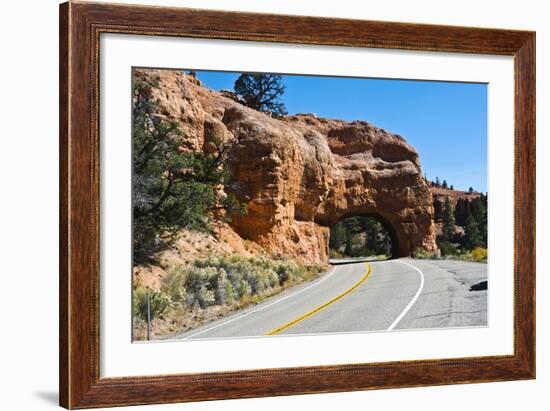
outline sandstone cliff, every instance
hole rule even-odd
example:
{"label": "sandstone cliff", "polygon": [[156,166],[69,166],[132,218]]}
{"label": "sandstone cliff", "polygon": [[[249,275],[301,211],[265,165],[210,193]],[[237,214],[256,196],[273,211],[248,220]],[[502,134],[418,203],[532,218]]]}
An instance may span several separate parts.
{"label": "sandstone cliff", "polygon": [[159,116],[178,122],[185,135],[181,143],[184,150],[208,150],[210,142],[217,138],[233,142],[228,162],[232,180],[227,189],[248,205],[248,215],[232,219],[231,228],[244,241],[255,244],[268,251],[288,255],[306,263],[327,263],[329,228],[344,217],[356,215],[371,215],[379,218],[393,234],[394,256],[405,256],[419,246],[431,251],[436,250],[432,195],[422,176],[418,154],[404,139],[363,121],[349,122],[319,118],[312,115],[297,115],[277,119],[246,107],[234,100],[204,87],[193,77],[180,72],[165,70],[139,70],[135,72],[136,78],[155,80],[159,85],[151,91]]}

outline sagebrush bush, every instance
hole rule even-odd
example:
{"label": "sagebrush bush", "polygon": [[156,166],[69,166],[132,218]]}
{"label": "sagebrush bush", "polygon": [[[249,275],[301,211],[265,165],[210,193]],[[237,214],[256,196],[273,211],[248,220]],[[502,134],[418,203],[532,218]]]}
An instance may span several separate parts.
{"label": "sagebrush bush", "polygon": [[277,265],[276,270],[280,283],[282,284],[288,281],[291,281],[303,274],[303,269],[299,266],[292,260],[281,260]]}
{"label": "sagebrush bush", "polygon": [[437,252],[436,253],[427,251],[425,248],[421,247],[417,247],[413,252],[413,258],[422,259],[437,259],[439,256]]}
{"label": "sagebrush bush", "polygon": [[281,287],[306,278],[321,271],[321,267],[303,267],[288,258],[273,259],[265,257],[245,257],[236,254],[228,256],[210,256],[194,261],[192,265],[176,267],[170,274],[166,282],[166,292],[174,301],[186,306],[192,307],[198,305],[201,309],[213,305],[219,305],[230,304],[237,300],[250,296],[262,296],[276,287]]}
{"label": "sagebrush bush", "polygon": [[171,297],[165,292],[161,290],[153,290],[143,287],[137,287],[133,292],[133,308],[134,316],[138,317],[144,320],[147,320],[147,297],[149,294],[151,320],[152,319],[160,317],[171,307],[172,303]]}

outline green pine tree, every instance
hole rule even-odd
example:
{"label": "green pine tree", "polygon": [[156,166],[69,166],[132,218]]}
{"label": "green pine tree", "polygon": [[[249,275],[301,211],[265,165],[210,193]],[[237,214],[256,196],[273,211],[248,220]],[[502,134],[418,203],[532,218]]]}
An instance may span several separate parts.
{"label": "green pine tree", "polygon": [[478,227],[481,241],[482,242],[478,245],[487,248],[487,224],[488,220],[487,209],[487,196],[482,193],[479,198],[475,199],[472,203],[471,214],[475,221]]}
{"label": "green pine tree", "polygon": [[225,166],[229,146],[215,141],[211,153],[195,152],[181,152],[179,148],[183,134],[176,123],[163,120],[156,116],[156,107],[150,99],[151,88],[158,86],[153,81],[136,79],[134,86],[132,182],[133,233],[134,261],[146,261],[154,258],[154,254],[172,243],[178,231],[183,228],[208,231],[215,216],[223,214],[227,219],[234,213],[246,213],[246,207],[238,202],[232,194],[221,194],[219,188],[228,181],[229,176]]}
{"label": "green pine tree", "polygon": [[330,229],[329,248],[348,257],[356,257],[378,255],[391,255],[392,238],[390,234],[384,225],[378,219],[368,216],[357,216],[343,219]]}
{"label": "green pine tree", "polygon": [[247,106],[259,111],[269,112],[276,116],[281,116],[287,114],[285,106],[280,98],[284,94],[285,88],[282,82],[282,76],[274,74],[256,74],[242,73],[235,82],[234,87],[235,93],[243,99]]}
{"label": "green pine tree", "polygon": [[469,251],[475,248],[483,245],[482,241],[482,237],[479,229],[478,224],[471,214],[466,221],[465,232],[465,246]]}
{"label": "green pine tree", "polygon": [[346,230],[344,224],[340,221],[330,229],[329,247],[334,250],[340,253],[346,244],[347,236]]}
{"label": "green pine tree", "polygon": [[346,241],[344,253],[347,256],[355,256],[355,245],[356,235],[361,232],[361,227],[359,217],[350,217],[342,221],[346,232]]}
{"label": "green pine tree", "polygon": [[452,242],[455,234],[455,223],[454,208],[449,196],[446,196],[445,203],[443,211],[443,227],[442,240],[445,242]]}

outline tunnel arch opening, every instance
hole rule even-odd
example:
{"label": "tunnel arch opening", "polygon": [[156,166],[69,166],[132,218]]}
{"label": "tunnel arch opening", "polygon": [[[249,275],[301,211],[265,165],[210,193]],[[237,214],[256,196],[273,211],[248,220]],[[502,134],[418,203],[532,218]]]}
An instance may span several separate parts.
{"label": "tunnel arch opening", "polygon": [[334,224],[329,227],[330,231],[328,244],[330,258],[345,258],[380,257],[388,259],[401,257],[402,252],[396,231],[392,225],[385,219],[381,216],[376,214],[354,214],[343,216]]}

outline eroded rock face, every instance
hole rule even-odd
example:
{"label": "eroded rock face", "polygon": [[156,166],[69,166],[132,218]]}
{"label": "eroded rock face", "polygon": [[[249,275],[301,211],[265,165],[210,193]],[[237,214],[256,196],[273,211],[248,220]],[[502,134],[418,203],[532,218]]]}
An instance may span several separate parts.
{"label": "eroded rock face", "polygon": [[277,119],[248,108],[233,100],[203,87],[198,80],[181,72],[148,70],[136,72],[136,77],[155,79],[159,86],[151,91],[160,115],[178,123],[186,135],[181,146],[191,150],[206,150],[213,137],[233,142],[228,164],[233,178],[228,189],[249,206],[247,215],[233,218],[230,226],[243,238],[257,243],[269,252],[285,254],[307,263],[326,263],[328,259],[328,240],[330,227],[344,217],[356,215],[370,215],[380,218],[394,235],[394,256],[405,256],[419,246],[431,251],[436,251],[432,198],[430,191],[422,176],[418,154],[403,138],[361,121],[349,122],[319,118],[313,115],[297,115]]}

